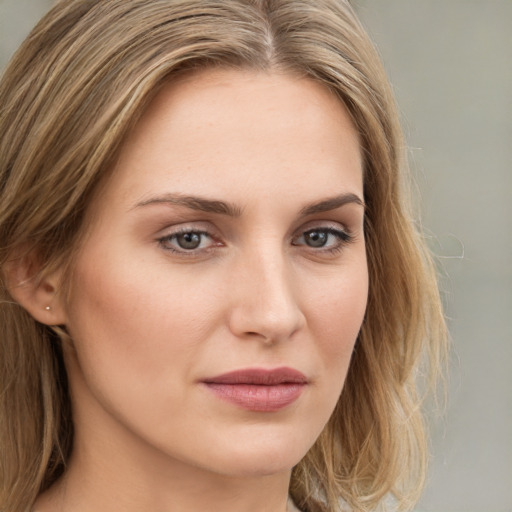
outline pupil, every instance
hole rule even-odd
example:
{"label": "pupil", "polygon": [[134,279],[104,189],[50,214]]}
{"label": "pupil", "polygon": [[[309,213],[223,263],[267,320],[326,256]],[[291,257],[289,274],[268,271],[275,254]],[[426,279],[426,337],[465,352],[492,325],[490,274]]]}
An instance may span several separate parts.
{"label": "pupil", "polygon": [[327,240],[327,233],[319,231],[312,231],[308,233],[307,233],[305,238],[308,245],[314,247],[322,247],[326,244]]}
{"label": "pupil", "polygon": [[201,235],[197,233],[184,233],[177,236],[177,241],[180,247],[184,249],[196,249],[200,245],[201,241]]}

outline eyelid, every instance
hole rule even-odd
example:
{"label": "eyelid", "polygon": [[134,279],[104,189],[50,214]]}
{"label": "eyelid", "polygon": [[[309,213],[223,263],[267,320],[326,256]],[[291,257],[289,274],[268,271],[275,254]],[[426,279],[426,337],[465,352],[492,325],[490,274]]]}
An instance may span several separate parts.
{"label": "eyelid", "polygon": [[155,238],[164,238],[189,232],[202,233],[214,238],[220,238],[219,229],[210,222],[202,220],[182,220],[180,219],[176,222],[169,223],[167,222],[160,227],[154,236]]}
{"label": "eyelid", "polygon": [[301,225],[295,232],[300,233],[304,233],[313,230],[318,229],[331,230],[344,233],[348,235],[354,235],[353,229],[346,224],[346,223],[335,220],[330,220],[321,219],[310,221]]}

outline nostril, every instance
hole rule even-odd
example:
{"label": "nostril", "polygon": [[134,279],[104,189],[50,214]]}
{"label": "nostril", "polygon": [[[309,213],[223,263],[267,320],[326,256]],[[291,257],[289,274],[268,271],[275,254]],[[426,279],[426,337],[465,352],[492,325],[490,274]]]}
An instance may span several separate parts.
{"label": "nostril", "polygon": [[273,343],[274,337],[269,336],[262,333],[257,332],[253,331],[249,331],[244,334],[248,338],[255,338],[260,339],[260,341],[264,343],[269,344]]}

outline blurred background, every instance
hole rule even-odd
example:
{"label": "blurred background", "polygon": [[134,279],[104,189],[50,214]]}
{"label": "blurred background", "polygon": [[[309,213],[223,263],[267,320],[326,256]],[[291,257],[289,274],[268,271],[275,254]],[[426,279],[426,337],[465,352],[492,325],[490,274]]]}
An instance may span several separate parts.
{"label": "blurred background", "polygon": [[[409,146],[409,158],[422,198],[423,222],[433,250],[439,258],[442,275],[441,282],[452,341],[447,407],[442,416],[432,419],[432,461],[427,490],[417,509],[422,512],[512,512],[512,0],[352,0],[356,9],[379,49],[395,89]],[[51,0],[0,0],[0,70],[4,65],[35,23],[50,8]]]}
{"label": "blurred background", "polygon": [[431,237],[431,247],[438,256],[443,269],[442,286],[453,346],[451,357],[447,407],[443,416],[432,421],[432,463],[428,486],[419,508],[423,512],[512,512],[512,0],[353,0],[357,11],[378,46],[397,96],[409,147],[409,157],[422,198],[423,224]]}

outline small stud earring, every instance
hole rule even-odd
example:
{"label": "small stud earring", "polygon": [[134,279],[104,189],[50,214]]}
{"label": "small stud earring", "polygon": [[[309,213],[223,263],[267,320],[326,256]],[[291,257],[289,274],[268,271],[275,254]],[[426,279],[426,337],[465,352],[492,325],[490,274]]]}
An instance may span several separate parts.
{"label": "small stud earring", "polygon": [[46,306],[45,309],[46,311],[50,311],[51,309],[51,307],[50,306]]}

